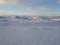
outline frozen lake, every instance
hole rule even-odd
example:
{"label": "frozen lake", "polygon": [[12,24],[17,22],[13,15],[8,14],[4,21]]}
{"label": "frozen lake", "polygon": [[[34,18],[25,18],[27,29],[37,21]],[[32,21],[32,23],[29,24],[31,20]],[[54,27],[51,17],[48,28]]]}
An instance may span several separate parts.
{"label": "frozen lake", "polygon": [[60,45],[60,27],[58,23],[47,23],[49,24],[45,23],[47,24],[43,23],[42,24],[40,23],[1,23],[0,26],[0,45]]}

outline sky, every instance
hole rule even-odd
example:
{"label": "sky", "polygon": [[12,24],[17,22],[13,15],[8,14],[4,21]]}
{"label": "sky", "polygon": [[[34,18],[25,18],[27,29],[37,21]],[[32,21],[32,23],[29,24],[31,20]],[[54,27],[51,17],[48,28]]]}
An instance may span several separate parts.
{"label": "sky", "polygon": [[60,17],[60,0],[0,0],[0,15],[36,15],[49,16],[55,16],[59,15]]}

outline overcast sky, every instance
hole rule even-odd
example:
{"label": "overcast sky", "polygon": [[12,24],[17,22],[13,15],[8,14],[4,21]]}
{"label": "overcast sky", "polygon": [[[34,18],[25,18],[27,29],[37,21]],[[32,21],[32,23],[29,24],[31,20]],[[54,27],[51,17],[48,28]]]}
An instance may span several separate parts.
{"label": "overcast sky", "polygon": [[18,15],[45,15],[43,16],[47,15],[49,16],[52,15],[60,15],[60,0],[0,0],[0,15],[4,15],[8,14],[9,15],[13,14]]}

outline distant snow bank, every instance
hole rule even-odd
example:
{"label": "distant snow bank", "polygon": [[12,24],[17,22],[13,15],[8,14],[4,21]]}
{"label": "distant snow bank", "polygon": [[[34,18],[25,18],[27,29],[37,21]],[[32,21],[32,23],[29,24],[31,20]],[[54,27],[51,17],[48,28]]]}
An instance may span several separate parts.
{"label": "distant snow bank", "polygon": [[47,23],[52,22],[60,22],[60,17],[58,16],[50,16],[52,17],[46,16],[0,16],[0,23],[13,22],[21,22],[19,23],[27,22],[25,23],[32,22],[43,22]]}

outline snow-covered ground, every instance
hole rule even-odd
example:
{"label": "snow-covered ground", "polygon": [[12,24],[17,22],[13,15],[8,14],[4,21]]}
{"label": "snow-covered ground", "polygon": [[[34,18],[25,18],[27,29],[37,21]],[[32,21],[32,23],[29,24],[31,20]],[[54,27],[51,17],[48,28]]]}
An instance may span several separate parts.
{"label": "snow-covered ground", "polygon": [[[44,20],[45,21],[40,21],[40,20],[38,17],[39,20],[34,20],[37,18],[35,17],[34,16],[35,19],[28,17],[30,18],[23,17],[25,18],[17,17],[18,19],[13,18],[9,18],[7,17],[3,19],[1,16],[0,21],[0,45],[60,45],[60,21],[58,21],[54,20],[56,21],[52,20],[52,18],[44,18]],[[48,24],[47,22],[46,24],[47,21],[45,19],[48,19]],[[50,20],[54,21],[52,22],[50,22]],[[53,18],[55,19],[57,18]],[[7,18],[7,19],[6,20],[6,18]],[[20,18],[20,19],[19,20],[19,18]],[[43,19],[43,18],[42,17],[42,19]],[[2,20],[4,21],[1,21]]]}

